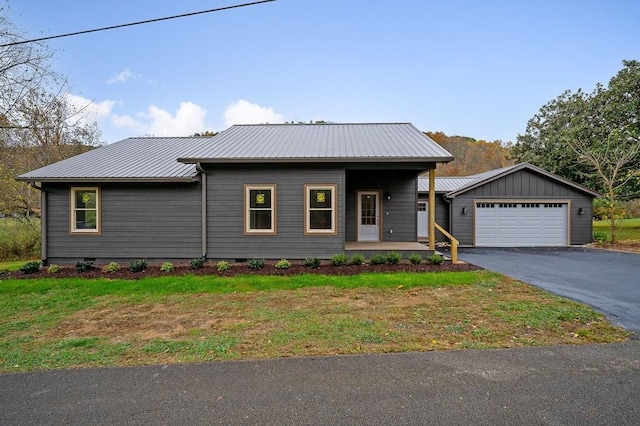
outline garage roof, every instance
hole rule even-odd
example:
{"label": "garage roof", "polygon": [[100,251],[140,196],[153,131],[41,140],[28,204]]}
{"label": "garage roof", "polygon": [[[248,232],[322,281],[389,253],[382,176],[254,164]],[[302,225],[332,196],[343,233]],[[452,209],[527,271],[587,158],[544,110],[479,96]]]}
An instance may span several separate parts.
{"label": "garage roof", "polygon": [[[545,176],[550,179],[564,184],[586,193],[594,197],[600,197],[601,194],[577,183],[546,171],[529,163],[524,162],[515,165],[493,170],[478,174],[465,177],[435,177],[436,192],[440,192],[445,193],[447,198],[453,198],[470,190],[507,175],[521,170],[526,169]],[[428,179],[420,177],[418,185],[419,192],[428,192],[429,188],[429,184]]]}

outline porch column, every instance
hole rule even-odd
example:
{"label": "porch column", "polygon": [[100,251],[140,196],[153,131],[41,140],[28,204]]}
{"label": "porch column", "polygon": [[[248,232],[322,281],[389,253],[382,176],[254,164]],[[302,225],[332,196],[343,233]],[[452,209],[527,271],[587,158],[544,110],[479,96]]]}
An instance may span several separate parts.
{"label": "porch column", "polygon": [[435,168],[429,170],[429,184],[428,207],[428,228],[429,250],[435,250]]}

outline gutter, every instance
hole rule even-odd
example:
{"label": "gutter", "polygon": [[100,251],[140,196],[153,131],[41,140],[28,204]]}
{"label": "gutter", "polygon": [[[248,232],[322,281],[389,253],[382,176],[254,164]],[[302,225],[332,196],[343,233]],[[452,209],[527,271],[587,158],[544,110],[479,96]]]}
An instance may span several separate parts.
{"label": "gutter", "polygon": [[202,167],[200,162],[196,162],[196,169],[201,175],[201,242],[201,247],[202,259],[206,259],[207,253],[207,187],[207,176],[206,172]]}
{"label": "gutter", "polygon": [[209,158],[200,158],[180,157],[176,161],[187,164],[210,163],[222,164],[263,163],[352,163],[356,164],[365,163],[413,163],[417,164],[430,163],[447,163],[453,161],[454,157],[243,157]]}

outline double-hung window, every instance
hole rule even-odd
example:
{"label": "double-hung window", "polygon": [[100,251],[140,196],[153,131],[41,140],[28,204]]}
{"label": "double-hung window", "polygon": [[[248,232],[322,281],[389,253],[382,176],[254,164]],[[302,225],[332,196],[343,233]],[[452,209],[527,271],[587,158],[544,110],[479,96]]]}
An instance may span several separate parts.
{"label": "double-hung window", "polygon": [[272,235],[276,234],[276,184],[271,185],[245,185],[245,234],[254,235]]}
{"label": "double-hung window", "polygon": [[332,184],[326,185],[305,185],[305,234],[321,234],[332,235],[336,234],[336,201],[337,185]]}
{"label": "double-hung window", "polygon": [[71,187],[70,204],[71,208],[70,217],[70,223],[71,233],[77,233],[82,234],[89,233],[100,233],[100,192],[98,187]]}

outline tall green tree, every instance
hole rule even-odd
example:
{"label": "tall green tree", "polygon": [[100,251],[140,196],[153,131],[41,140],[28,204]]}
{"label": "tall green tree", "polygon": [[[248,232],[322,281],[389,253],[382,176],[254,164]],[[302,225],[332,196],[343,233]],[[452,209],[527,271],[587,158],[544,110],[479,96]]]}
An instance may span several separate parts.
{"label": "tall green tree", "polygon": [[623,61],[624,68],[610,80],[607,88],[599,83],[591,93],[567,91],[545,105],[528,123],[525,133],[519,136],[513,150],[514,157],[520,161],[527,161],[602,192],[605,196],[610,213],[612,242],[616,240],[616,212],[620,200],[640,197],[640,61]]}

